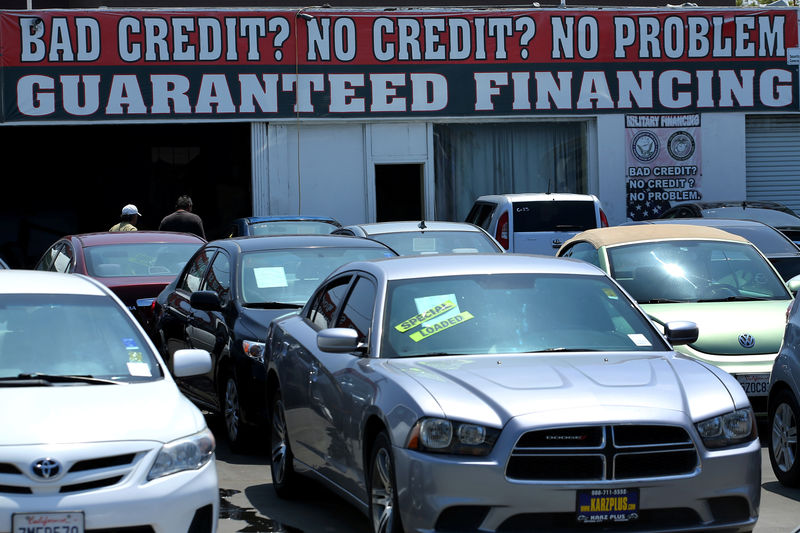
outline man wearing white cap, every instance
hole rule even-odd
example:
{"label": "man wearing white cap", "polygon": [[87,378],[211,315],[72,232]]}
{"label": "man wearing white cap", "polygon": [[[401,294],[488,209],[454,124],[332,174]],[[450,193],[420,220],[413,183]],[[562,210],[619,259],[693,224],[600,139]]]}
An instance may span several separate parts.
{"label": "man wearing white cap", "polygon": [[137,231],[136,224],[140,215],[136,206],[132,204],[128,204],[123,207],[120,217],[121,221],[110,228],[109,231],[112,232]]}

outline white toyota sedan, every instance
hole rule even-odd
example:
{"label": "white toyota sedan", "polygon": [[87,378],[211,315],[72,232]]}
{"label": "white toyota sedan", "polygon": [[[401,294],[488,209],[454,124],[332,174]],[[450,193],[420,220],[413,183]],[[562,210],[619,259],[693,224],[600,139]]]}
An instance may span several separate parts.
{"label": "white toyota sedan", "polygon": [[[182,395],[147,336],[116,296],[100,283],[82,275],[18,270],[0,270],[0,430],[0,533],[24,531],[78,533],[93,531],[150,531],[155,533],[216,532],[219,506],[214,439],[201,412]],[[206,373],[212,365],[207,351],[187,350],[175,353],[174,374],[185,376]]]}

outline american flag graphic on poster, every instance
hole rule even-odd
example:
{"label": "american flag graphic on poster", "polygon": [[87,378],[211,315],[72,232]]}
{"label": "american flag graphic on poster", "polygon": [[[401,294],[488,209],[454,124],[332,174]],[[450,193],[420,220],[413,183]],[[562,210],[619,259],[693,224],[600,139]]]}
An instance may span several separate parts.
{"label": "american flag graphic on poster", "polygon": [[700,114],[681,114],[677,115],[625,115],[626,135],[626,197],[627,219],[635,221],[659,218],[668,208],[683,202],[701,200]]}

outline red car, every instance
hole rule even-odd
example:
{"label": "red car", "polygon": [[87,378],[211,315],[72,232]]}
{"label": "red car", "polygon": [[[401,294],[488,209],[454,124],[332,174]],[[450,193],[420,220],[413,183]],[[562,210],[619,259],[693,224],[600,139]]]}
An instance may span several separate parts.
{"label": "red car", "polygon": [[151,333],[152,302],[165,286],[179,274],[187,261],[206,241],[194,234],[156,231],[137,231],[133,232],[110,232],[70,235],[61,238],[47,249],[34,268],[38,270],[85,274],[96,279],[107,286],[120,298],[147,330]]}

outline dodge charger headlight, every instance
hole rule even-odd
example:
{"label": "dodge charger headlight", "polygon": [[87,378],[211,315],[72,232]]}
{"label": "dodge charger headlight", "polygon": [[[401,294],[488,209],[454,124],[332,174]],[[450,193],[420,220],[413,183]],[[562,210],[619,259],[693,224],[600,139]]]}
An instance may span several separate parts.
{"label": "dodge charger headlight", "polygon": [[475,455],[481,456],[486,455],[490,452],[501,430],[464,422],[454,422],[446,419],[434,418],[423,418],[416,423],[410,434],[407,447],[414,450],[428,452],[450,454]]}
{"label": "dodge charger headlight", "polygon": [[706,447],[713,449],[727,447],[754,440],[757,436],[757,431],[753,413],[751,409],[741,409],[700,422],[695,425]]}
{"label": "dodge charger headlight", "polygon": [[148,481],[182,471],[199,469],[210,461],[215,449],[215,440],[211,431],[207,428],[198,433],[163,445],[148,475]]}

